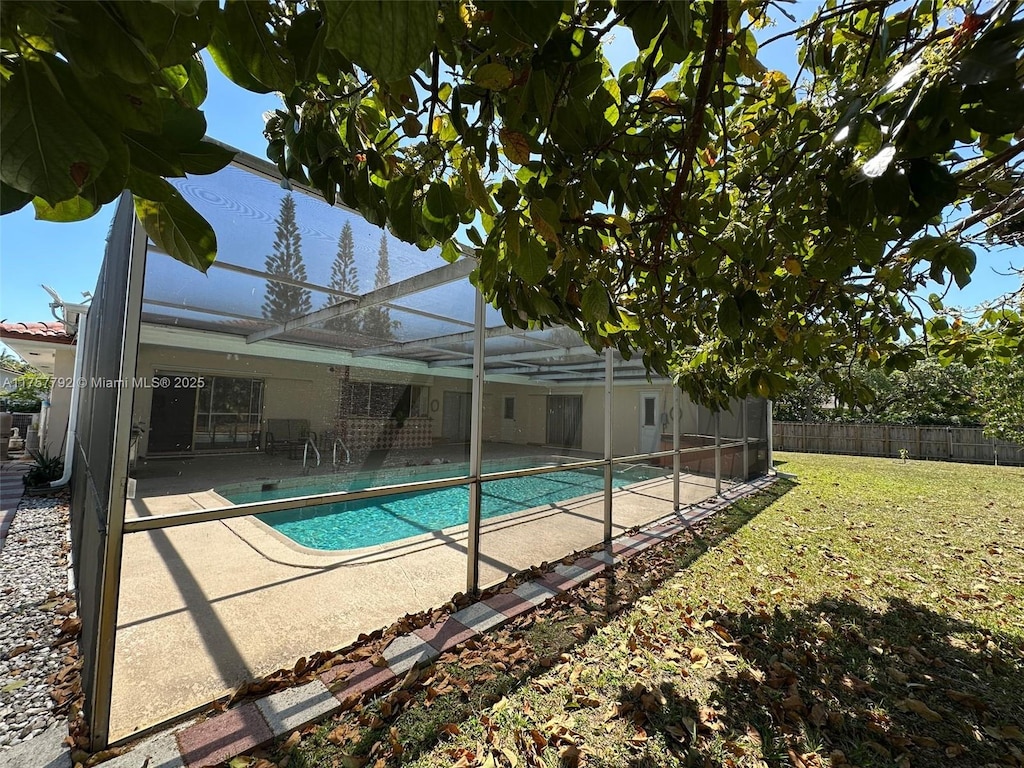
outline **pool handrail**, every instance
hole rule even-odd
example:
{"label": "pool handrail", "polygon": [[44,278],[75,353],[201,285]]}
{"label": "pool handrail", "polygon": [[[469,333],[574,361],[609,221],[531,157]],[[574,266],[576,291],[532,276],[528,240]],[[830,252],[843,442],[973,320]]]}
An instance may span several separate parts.
{"label": "pool handrail", "polygon": [[318,468],[321,464],[321,456],[320,452],[311,436],[306,438],[303,450],[303,469],[305,470],[307,466],[308,449],[312,446],[316,459],[316,465]]}
{"label": "pool handrail", "polygon": [[339,437],[335,437],[332,446],[332,466],[337,466],[338,464],[337,449],[340,444],[345,453],[345,464],[347,465],[351,464],[351,455],[349,450],[343,440]]}

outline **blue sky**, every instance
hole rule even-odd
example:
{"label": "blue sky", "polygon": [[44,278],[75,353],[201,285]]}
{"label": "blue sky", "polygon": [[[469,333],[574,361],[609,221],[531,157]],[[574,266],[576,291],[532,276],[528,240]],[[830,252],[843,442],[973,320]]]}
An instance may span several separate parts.
{"label": "blue sky", "polygon": [[[88,221],[71,224],[58,224],[34,221],[32,205],[0,219],[0,319],[10,321],[34,321],[51,319],[48,296],[39,285],[43,283],[51,286],[68,302],[80,301],[82,291],[93,291],[102,258],[105,240],[114,209],[111,203]],[[229,83],[208,60],[209,94],[204,106],[210,136],[257,156],[265,157],[265,141],[262,135],[262,113],[277,106],[279,102],[275,96],[250,93]],[[972,283],[964,290],[951,292],[948,303],[971,306],[1015,288],[1015,279],[999,275],[1011,263],[1024,267],[1024,249],[978,251],[978,264]],[[761,57],[767,66],[785,71],[793,69],[793,46],[784,40]],[[607,55],[617,67],[636,53],[628,34],[620,32],[620,38],[613,41]],[[810,3],[799,3],[796,17],[806,16],[815,6]]]}

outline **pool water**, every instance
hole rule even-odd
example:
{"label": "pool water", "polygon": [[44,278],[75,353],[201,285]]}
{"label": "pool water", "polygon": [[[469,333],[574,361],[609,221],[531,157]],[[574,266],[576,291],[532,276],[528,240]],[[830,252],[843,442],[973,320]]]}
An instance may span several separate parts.
{"label": "pool water", "polygon": [[[323,550],[348,550],[381,544],[468,523],[469,488],[462,486],[405,493],[354,501],[335,503],[259,515],[258,519],[303,546]],[[485,519],[555,503],[602,491],[604,487],[603,470],[582,469],[490,481],[483,484],[481,517]],[[221,491],[222,496],[237,504],[368,487],[360,483],[350,483],[342,487],[320,481],[301,488],[278,488],[248,491]],[[613,473],[613,487],[617,488],[662,474],[652,468],[634,467]]]}

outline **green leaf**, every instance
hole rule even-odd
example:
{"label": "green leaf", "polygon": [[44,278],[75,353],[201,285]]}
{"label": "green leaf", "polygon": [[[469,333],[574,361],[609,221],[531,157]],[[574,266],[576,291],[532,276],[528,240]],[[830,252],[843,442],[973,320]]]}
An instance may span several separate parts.
{"label": "green leaf", "polygon": [[473,76],[473,82],[483,88],[490,90],[503,90],[509,87],[513,78],[512,73],[505,65],[496,62],[492,62],[477,69]]}
{"label": "green leaf", "polygon": [[184,168],[178,151],[172,143],[163,137],[142,132],[126,131],[124,137],[130,153],[132,166],[156,175],[166,177],[184,177]]}
{"label": "green leaf", "polygon": [[134,198],[135,210],[148,235],[158,247],[177,260],[205,273],[216,258],[217,243],[215,234],[209,223],[183,199],[176,189],[168,200],[160,202],[147,200],[138,196]]}
{"label": "green leaf", "polygon": [[35,62],[23,60],[19,68],[0,90],[3,105],[0,127],[3,143],[0,159],[0,180],[14,188],[41,198],[52,205],[75,197],[88,181],[101,171],[108,158],[108,153],[100,140],[74,111],[42,70],[42,65]]}
{"label": "green leaf", "polygon": [[207,125],[203,112],[199,110],[181,107],[173,102],[169,102],[164,109],[164,118],[160,133],[161,137],[177,150],[182,150],[198,144],[205,136]]}
{"label": "green leaf", "polygon": [[68,81],[64,88],[77,87],[81,95],[89,99],[89,106],[106,113],[104,119],[112,119],[121,128],[158,132],[162,123],[162,108],[160,96],[151,83],[135,84],[112,75],[107,76],[90,78],[80,77]]}
{"label": "green leaf", "polygon": [[388,218],[391,230],[395,236],[406,242],[415,242],[418,230],[414,202],[414,195],[417,185],[415,177],[402,177],[387,184],[385,195],[389,210]]}
{"label": "green leaf", "polygon": [[93,203],[80,196],[60,202],[55,206],[51,206],[45,201],[38,197],[33,199],[36,220],[62,223],[86,220],[96,214],[100,210]]}
{"label": "green leaf", "polygon": [[[177,65],[174,69],[184,71],[186,78],[185,82],[179,85],[177,91],[182,100],[189,106],[196,108],[202,105],[208,95],[208,82],[205,67],[201,58],[195,57],[181,65]],[[167,68],[163,72],[168,72]]]}
{"label": "green leaf", "polygon": [[515,272],[527,282],[531,284],[537,284],[546,276],[549,266],[549,261],[547,251],[544,245],[525,230],[520,233],[518,252],[512,251],[509,255],[512,261],[512,266]]}
{"label": "green leaf", "polygon": [[126,81],[142,84],[149,81],[153,73],[160,68],[144,44],[127,30],[118,12],[109,5],[96,2],[77,2],[64,5],[65,16],[57,27],[54,35],[58,48],[74,68],[87,76],[101,76],[111,73]]}
{"label": "green leaf", "polygon": [[238,63],[261,84],[272,90],[289,93],[295,84],[295,70],[286,50],[274,37],[266,26],[271,18],[270,5],[244,0],[227,0],[218,30],[222,30]]}
{"label": "green leaf", "polygon": [[323,59],[323,42],[324,34],[323,17],[318,8],[304,11],[292,19],[286,38],[286,44],[294,59],[298,80],[314,81]]}
{"label": "green leaf", "polygon": [[263,84],[251,74],[224,31],[219,24],[214,30],[208,50],[215,64],[225,77],[246,90],[257,93],[271,93],[274,89]]}
{"label": "green leaf", "polygon": [[204,140],[180,152],[180,156],[185,173],[203,175],[215,173],[228,165],[237,153],[213,142]]}
{"label": "green leaf", "polygon": [[597,323],[607,322],[610,317],[610,304],[606,290],[600,282],[595,280],[588,283],[581,296],[581,307],[584,317],[588,322]]}
{"label": "green leaf", "polygon": [[190,11],[184,8],[172,10],[151,3],[125,2],[118,3],[118,7],[125,20],[131,25],[134,33],[140,37],[155,58],[160,68],[183,63],[204,48],[209,42],[218,12],[217,2],[212,1],[199,3]]}
{"label": "green leaf", "polygon": [[560,218],[560,210],[557,204],[548,198],[531,201],[530,208],[530,216],[536,231],[546,242],[558,243],[558,235],[562,230]]}
{"label": "green leaf", "polygon": [[122,141],[115,144],[108,143],[109,158],[106,164],[97,176],[86,184],[80,195],[98,208],[103,205],[111,202],[120,196],[124,191],[130,168],[130,154],[128,149]]}
{"label": "green leaf", "polygon": [[538,2],[508,2],[496,3],[492,6],[494,15],[492,28],[524,45],[541,49],[557,26],[565,6],[561,0],[542,0]]}
{"label": "green leaf", "polygon": [[0,182],[0,215],[5,215],[19,210],[34,198],[30,193],[23,192],[12,187],[4,183]]}
{"label": "green leaf", "polygon": [[153,0],[154,4],[159,4],[172,10],[176,13],[185,14],[192,14],[196,13],[200,6],[209,1],[207,0]]}
{"label": "green leaf", "polygon": [[338,50],[351,61],[377,78],[388,82],[398,80],[409,75],[425,62],[434,43],[438,23],[436,2],[417,0],[347,0],[324,3],[328,26],[325,39],[326,46]]}
{"label": "green leaf", "polygon": [[453,263],[459,259],[462,255],[454,240],[448,240],[442,247],[441,255],[444,260],[449,263]]}
{"label": "green leaf", "polygon": [[977,263],[976,256],[972,250],[964,246],[952,246],[944,253],[944,263],[957,284],[961,289],[971,282],[971,275]]}
{"label": "green leaf", "polygon": [[453,194],[448,185],[442,182],[433,182],[429,188],[424,198],[423,211],[423,225],[425,230],[440,243],[449,239],[455,232],[459,223],[459,214]]}
{"label": "green leaf", "polygon": [[143,171],[138,168],[131,168],[127,182],[127,188],[137,197],[154,202],[165,202],[171,199],[175,193],[174,187],[161,177]]}
{"label": "green leaf", "polygon": [[469,198],[479,210],[491,216],[495,215],[495,207],[478,173],[475,162],[471,161],[472,154],[467,153],[462,164],[462,177]]}
{"label": "green leaf", "polygon": [[742,331],[740,311],[737,303],[733,296],[727,296],[722,299],[719,305],[717,316],[719,326],[723,333],[730,338],[737,338],[741,335]]}

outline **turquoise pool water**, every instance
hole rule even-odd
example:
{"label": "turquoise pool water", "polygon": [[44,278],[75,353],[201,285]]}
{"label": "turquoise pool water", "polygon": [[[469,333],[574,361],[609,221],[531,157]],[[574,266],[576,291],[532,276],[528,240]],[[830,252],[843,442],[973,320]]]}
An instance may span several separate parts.
{"label": "turquoise pool water", "polygon": [[[469,490],[464,486],[406,493],[349,502],[336,503],[260,515],[259,519],[303,546],[324,550],[347,550],[385,543],[468,523]],[[603,490],[603,471],[584,469],[492,481],[483,483],[482,518],[488,518],[563,501]],[[263,490],[223,490],[220,494],[237,504],[369,487],[365,482],[326,483],[321,479],[311,479],[310,485],[294,488],[267,488]],[[613,474],[613,486],[617,488],[663,474],[651,467],[631,467]]]}

